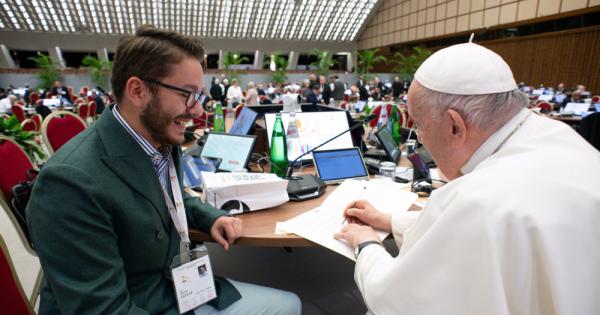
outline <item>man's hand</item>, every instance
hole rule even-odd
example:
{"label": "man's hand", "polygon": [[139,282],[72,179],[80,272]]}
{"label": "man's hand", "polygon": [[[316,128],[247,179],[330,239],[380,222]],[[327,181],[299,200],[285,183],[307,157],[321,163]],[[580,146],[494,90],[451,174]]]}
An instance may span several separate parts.
{"label": "man's hand", "polygon": [[214,223],[210,230],[210,234],[212,238],[226,250],[228,250],[230,245],[242,234],[242,221],[237,218],[225,216],[220,216]]}
{"label": "man's hand", "polygon": [[388,232],[391,232],[391,214],[385,214],[377,210],[368,202],[364,200],[359,200],[349,204],[344,211],[344,216],[349,223],[368,225],[376,229]]}
{"label": "man's hand", "polygon": [[336,240],[344,240],[353,247],[351,248],[355,248],[361,243],[368,241],[374,241],[381,242],[377,235],[371,227],[367,226],[350,223],[343,227],[341,231],[333,235]]}

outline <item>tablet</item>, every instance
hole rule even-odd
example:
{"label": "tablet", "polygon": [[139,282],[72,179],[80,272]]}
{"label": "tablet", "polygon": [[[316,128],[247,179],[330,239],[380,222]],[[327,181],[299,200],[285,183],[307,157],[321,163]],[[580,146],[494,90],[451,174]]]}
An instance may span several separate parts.
{"label": "tablet", "polygon": [[393,138],[392,134],[387,127],[387,125],[383,125],[375,134],[379,142],[382,146],[387,155],[387,159],[392,162],[397,163],[397,162],[401,155],[400,149],[398,145]]}
{"label": "tablet", "polygon": [[189,188],[195,188],[200,187],[203,183],[201,172],[216,172],[222,159],[215,158],[203,157],[183,156],[181,159],[181,163],[183,171],[184,179],[184,187]]}
{"label": "tablet", "polygon": [[232,134],[211,132],[208,135],[200,154],[201,157],[209,157],[222,159],[218,169],[221,171],[238,171],[246,168],[255,143],[255,136],[243,135],[236,135]]}
{"label": "tablet", "polygon": [[355,147],[352,148],[340,149],[316,151],[313,152],[313,160],[317,173],[321,180],[327,184],[339,183],[347,179],[368,179],[368,172],[359,149]]}
{"label": "tablet", "polygon": [[250,131],[256,119],[257,119],[258,113],[244,106],[235,120],[233,125],[229,131],[230,134],[247,135]]}

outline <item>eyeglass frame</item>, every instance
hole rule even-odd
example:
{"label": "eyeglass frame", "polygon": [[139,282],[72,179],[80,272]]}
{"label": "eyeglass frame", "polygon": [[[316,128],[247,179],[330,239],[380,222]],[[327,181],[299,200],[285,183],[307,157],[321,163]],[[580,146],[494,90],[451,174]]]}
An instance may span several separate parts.
{"label": "eyeglass frame", "polygon": [[[185,104],[186,108],[190,108],[194,107],[197,102],[202,102],[206,96],[202,90],[198,91],[193,91],[161,82],[157,80],[145,78],[140,78],[140,79],[149,83],[156,84],[163,87],[184,93],[187,93],[186,102]],[[189,99],[195,100],[189,104],[188,103]],[[194,95],[194,98],[191,97]]]}

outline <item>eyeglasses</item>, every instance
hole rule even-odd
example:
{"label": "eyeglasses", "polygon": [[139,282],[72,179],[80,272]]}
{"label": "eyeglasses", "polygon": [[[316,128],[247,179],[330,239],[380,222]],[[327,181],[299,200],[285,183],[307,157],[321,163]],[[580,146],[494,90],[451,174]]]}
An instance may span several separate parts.
{"label": "eyeglasses", "polygon": [[186,97],[186,102],[185,104],[187,108],[193,107],[198,101],[202,102],[206,96],[203,91],[192,91],[175,86],[151,79],[141,78],[144,81],[161,86],[166,88],[185,93]]}

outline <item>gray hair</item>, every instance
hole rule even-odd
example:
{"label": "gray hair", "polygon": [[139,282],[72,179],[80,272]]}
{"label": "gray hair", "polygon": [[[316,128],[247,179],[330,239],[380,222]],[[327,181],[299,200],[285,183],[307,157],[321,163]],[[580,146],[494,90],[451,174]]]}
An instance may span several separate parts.
{"label": "gray hair", "polygon": [[419,84],[421,88],[415,91],[414,98],[418,98],[421,106],[428,106],[431,110],[431,119],[437,122],[441,121],[441,117],[447,110],[452,109],[458,112],[465,120],[467,124],[481,130],[491,129],[495,129],[504,124],[518,112],[523,108],[527,107],[529,101],[527,95],[521,92],[517,89],[505,92],[491,94],[473,95],[458,95],[439,92],[431,90]]}
{"label": "gray hair", "polygon": [[247,88],[253,88],[255,87],[255,83],[253,81],[249,81],[247,85]]}

